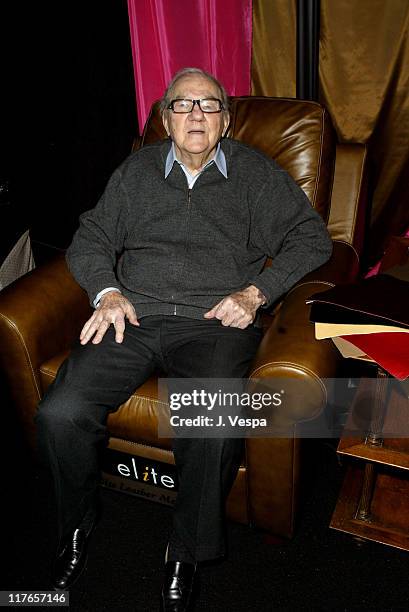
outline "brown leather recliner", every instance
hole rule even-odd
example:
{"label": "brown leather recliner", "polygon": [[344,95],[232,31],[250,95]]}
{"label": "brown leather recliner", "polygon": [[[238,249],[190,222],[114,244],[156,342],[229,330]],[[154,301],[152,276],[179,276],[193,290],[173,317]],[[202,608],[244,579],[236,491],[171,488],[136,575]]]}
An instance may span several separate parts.
{"label": "brown leather recliner", "polygon": [[[305,191],[314,207],[326,221],[334,242],[333,256],[328,263],[306,277],[293,288],[273,313],[264,315],[265,333],[250,373],[252,378],[293,377],[303,380],[309,389],[304,402],[283,402],[280,415],[287,424],[319,415],[326,405],[326,390],[320,379],[334,377],[340,360],[331,341],[316,341],[305,299],[332,284],[352,281],[357,276],[363,237],[366,202],[366,148],[362,145],[338,145],[328,112],[318,103],[289,99],[254,97],[232,98],[230,136],[262,150],[287,170]],[[57,370],[90,313],[88,298],[69,273],[63,258],[59,258],[27,274],[0,293],[0,360],[8,380],[13,400],[28,443],[35,448],[35,429],[33,418],[38,401],[55,376]],[[243,463],[228,500],[228,515],[235,520],[261,527],[279,536],[290,537],[293,533],[302,474],[302,445],[295,435],[286,438],[246,439]],[[158,400],[156,379],[152,378],[136,391],[120,409],[109,417],[110,448],[149,460],[173,463],[170,439],[158,439],[155,406]],[[142,146],[165,136],[156,105],[152,111],[138,145]]]}

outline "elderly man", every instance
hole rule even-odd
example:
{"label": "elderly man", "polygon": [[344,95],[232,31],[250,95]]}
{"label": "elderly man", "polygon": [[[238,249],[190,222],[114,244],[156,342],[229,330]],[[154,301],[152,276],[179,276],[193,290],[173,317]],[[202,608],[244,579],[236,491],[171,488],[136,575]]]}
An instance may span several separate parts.
{"label": "elderly man", "polygon": [[[97,447],[107,439],[106,420],[108,413],[114,411],[158,368],[174,378],[244,378],[262,337],[256,319],[258,309],[269,307],[301,277],[330,258],[331,242],[323,223],[300,188],[275,162],[245,145],[224,136],[230,123],[226,91],[212,76],[200,70],[188,68],[175,75],[162,99],[162,121],[170,139],[139,149],[115,171],[95,209],[81,215],[80,226],[67,253],[68,266],[78,283],[87,291],[95,310],[81,331],[80,338],[39,407],[37,422],[41,449],[53,472],[59,515],[60,536],[53,578],[54,587],[67,589],[83,570],[87,541],[97,517],[98,466]],[[174,442],[174,453],[180,484],[166,556],[165,578],[162,593],[162,609],[179,611],[187,609],[197,562],[218,558],[224,553],[223,505],[240,463],[242,445],[239,439],[177,438]],[[263,268],[267,255],[275,258],[271,267]]]}

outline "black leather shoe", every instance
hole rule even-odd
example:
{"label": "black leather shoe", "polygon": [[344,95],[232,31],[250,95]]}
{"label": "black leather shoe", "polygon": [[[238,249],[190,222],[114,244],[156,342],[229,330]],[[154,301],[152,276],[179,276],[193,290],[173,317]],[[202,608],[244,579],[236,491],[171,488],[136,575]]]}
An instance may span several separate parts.
{"label": "black leather shoe", "polygon": [[59,589],[64,590],[70,587],[78,578],[84,569],[87,556],[87,541],[90,534],[91,530],[87,532],[85,529],[78,528],[73,531],[71,535],[64,539],[58,550],[54,566],[52,578],[52,583],[55,589]]}
{"label": "black leather shoe", "polygon": [[196,570],[196,565],[186,562],[168,561],[165,566],[165,575],[164,584],[162,590],[162,595],[161,608],[162,612],[186,612],[189,608],[189,604],[192,591],[193,583]]}

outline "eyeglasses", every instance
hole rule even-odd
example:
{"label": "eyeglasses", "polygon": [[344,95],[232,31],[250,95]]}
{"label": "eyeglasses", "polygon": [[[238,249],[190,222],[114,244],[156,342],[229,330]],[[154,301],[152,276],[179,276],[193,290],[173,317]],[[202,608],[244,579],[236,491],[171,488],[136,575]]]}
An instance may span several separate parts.
{"label": "eyeglasses", "polygon": [[193,111],[195,105],[196,103],[203,113],[218,113],[225,109],[220,99],[214,98],[206,98],[201,100],[183,99],[176,99],[171,101],[167,108],[171,110],[176,114],[189,113]]}

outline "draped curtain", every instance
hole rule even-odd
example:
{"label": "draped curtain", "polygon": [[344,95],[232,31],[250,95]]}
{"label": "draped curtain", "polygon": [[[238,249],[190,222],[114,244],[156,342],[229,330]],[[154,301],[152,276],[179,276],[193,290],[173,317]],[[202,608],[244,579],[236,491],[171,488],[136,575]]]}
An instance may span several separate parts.
{"label": "draped curtain", "polygon": [[[320,79],[321,101],[329,108],[340,142],[359,142],[368,144],[372,168],[372,177],[374,190],[370,233],[369,258],[373,261],[380,255],[388,235],[403,235],[409,226],[409,0],[362,0],[355,2],[348,0],[321,0],[320,63]],[[295,97],[296,0],[253,0],[253,39],[252,94],[261,95]]]}
{"label": "draped curtain", "polygon": [[229,95],[248,95],[250,91],[251,42],[252,36],[252,0],[246,0],[162,0],[128,0],[128,7],[134,68],[139,128],[142,130],[153,101],[161,97],[168,83],[176,71],[184,67],[194,66],[209,72],[223,83]]}
{"label": "draped curtain", "polygon": [[251,79],[251,95],[260,95],[295,98],[296,94],[296,0],[253,0],[253,37]]}
{"label": "draped curtain", "polygon": [[320,80],[322,101],[327,105],[341,140],[347,142],[368,142],[373,169],[374,191],[371,220],[370,250],[374,257],[380,255],[387,236],[393,234],[403,234],[409,226],[409,6],[408,0],[362,0],[352,3],[347,0],[321,0]]}

